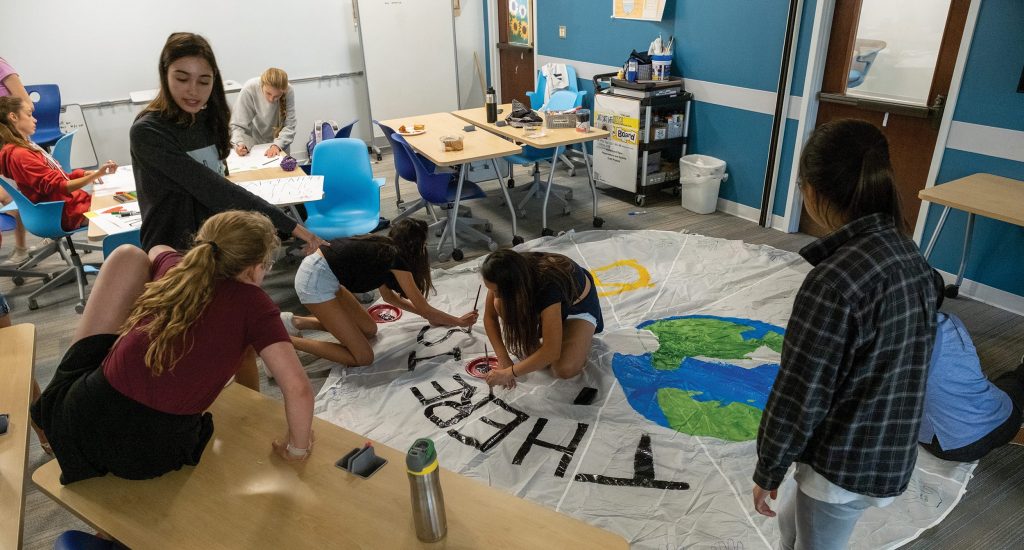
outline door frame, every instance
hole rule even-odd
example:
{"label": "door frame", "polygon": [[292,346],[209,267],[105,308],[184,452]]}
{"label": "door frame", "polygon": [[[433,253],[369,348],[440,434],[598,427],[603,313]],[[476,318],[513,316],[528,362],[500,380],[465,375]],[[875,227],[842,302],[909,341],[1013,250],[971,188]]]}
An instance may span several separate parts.
{"label": "door frame", "polygon": [[[501,96],[500,57],[497,45],[499,33],[497,18],[497,3],[504,0],[486,0],[488,9],[488,19],[487,23],[488,35],[491,43],[487,45],[491,61],[490,67],[491,71],[490,78],[490,84],[495,88],[498,105],[505,102]],[[532,12],[531,23],[533,27],[532,32],[533,42],[532,46],[533,64],[535,71],[539,69],[537,64],[538,48],[538,37],[536,21],[537,17],[537,0],[532,0]]]}
{"label": "door frame", "polygon": [[[791,172],[787,196],[787,205],[784,217],[784,231],[788,233],[798,232],[802,206],[802,197],[796,184],[800,158],[803,146],[814,129],[819,103],[817,96],[822,84],[835,4],[835,0],[818,0],[810,42],[801,109],[793,155]],[[944,154],[957,103],[968,56],[977,21],[981,0],[971,0],[951,80],[950,87],[925,185],[925,189],[934,187]],[[926,222],[930,203],[922,201],[913,235],[914,240],[920,245]]]}

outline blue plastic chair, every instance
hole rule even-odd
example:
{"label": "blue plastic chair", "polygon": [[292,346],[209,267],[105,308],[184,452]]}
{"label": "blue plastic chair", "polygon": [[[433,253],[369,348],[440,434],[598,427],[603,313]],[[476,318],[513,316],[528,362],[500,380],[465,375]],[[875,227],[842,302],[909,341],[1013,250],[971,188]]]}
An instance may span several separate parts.
{"label": "blue plastic chair", "polygon": [[142,248],[139,228],[131,230],[107,235],[103,240],[102,245],[102,251],[104,260],[117,248],[123,245],[128,245]]}
{"label": "blue plastic chair", "polygon": [[[31,137],[32,141],[43,147],[49,147],[58,141],[62,136],[59,126],[59,121],[61,105],[61,99],[59,86],[55,84],[25,85],[27,92],[34,102],[35,107],[34,116],[37,120],[36,132]],[[38,100],[34,99],[38,95]]]}
{"label": "blue plastic chair", "polygon": [[[335,138],[350,138],[352,132],[355,125],[359,119],[355,119],[344,126],[340,127],[334,135]],[[326,137],[323,139],[327,139]]]}
{"label": "blue plastic chair", "polygon": [[[429,204],[422,198],[410,206],[406,206],[401,198],[400,179],[416,183],[416,172],[411,160],[405,148],[397,145],[391,136],[397,133],[391,128],[374,119],[374,122],[381,130],[391,146],[396,174],[394,184],[396,195],[396,205],[402,212],[391,221],[394,223],[420,209],[427,208],[436,223],[437,218]],[[435,166],[428,160],[421,157],[420,160],[425,163],[429,171],[433,173]]]}
{"label": "blue plastic chair", "polygon": [[[533,181],[527,186],[528,192],[516,207],[521,216],[525,217],[525,204],[529,199],[540,195],[545,188],[541,185],[539,163],[544,162],[551,162],[555,152],[555,148],[539,149],[524,145],[522,153],[505,157],[509,164],[510,171],[509,186],[514,186],[514,180],[511,176],[512,165],[529,166],[533,167]],[[541,110],[558,111],[569,110],[578,106],[581,96],[576,92],[560,90],[552,94],[546,106]],[[572,191],[562,186],[556,186],[563,192],[562,196],[554,192],[550,195],[563,204],[563,214],[570,214],[570,209],[567,201],[572,198]],[[558,157],[569,165],[570,176],[575,175],[575,167],[563,152]]]}
{"label": "blue plastic chair", "polygon": [[61,534],[56,540],[54,544],[54,550],[117,550],[127,548],[116,542],[103,539],[91,534],[76,530],[69,530]]}
{"label": "blue plastic chair", "polygon": [[0,184],[13,199],[17,205],[23,223],[27,230],[38,237],[53,239],[51,243],[38,252],[27,262],[21,265],[21,270],[33,267],[43,259],[55,253],[59,253],[69,267],[54,277],[43,286],[28,296],[28,305],[30,310],[38,309],[37,297],[41,294],[58,287],[73,279],[77,281],[79,300],[75,307],[76,312],[80,313],[84,311],[86,299],[85,288],[87,284],[86,275],[93,273],[85,267],[70,236],[88,230],[86,226],[66,232],[61,225],[61,221],[64,203],[60,201],[33,203],[13,184],[4,178],[0,178]]}
{"label": "blue plastic chair", "polygon": [[75,130],[59,138],[54,146],[51,153],[54,158],[61,166],[64,171],[70,173],[73,169],[71,165],[71,155],[73,139],[78,130]]}
{"label": "blue plastic chair", "polygon": [[[536,87],[534,91],[527,91],[526,94],[529,99],[531,108],[535,110],[543,109],[544,105],[546,82],[546,78],[541,70],[538,70],[537,75]],[[577,107],[581,106],[587,93],[586,91],[579,90],[576,72],[572,66],[566,66],[567,72],[568,87],[562,90],[567,90],[577,94],[577,99],[572,107]]]}
{"label": "blue plastic chair", "polygon": [[443,225],[443,231],[437,249],[440,259],[445,260],[446,256],[441,252],[447,235],[451,234],[452,248],[451,257],[456,260],[461,260],[464,256],[457,243],[456,232],[461,233],[471,238],[485,242],[492,251],[497,249],[498,244],[485,234],[477,230],[474,226],[483,226],[486,231],[490,231],[491,225],[487,220],[465,216],[460,217],[455,205],[456,196],[461,201],[486,197],[486,193],[476,184],[467,180],[462,181],[462,193],[458,195],[459,173],[445,172],[435,172],[429,165],[430,163],[417,154],[400,134],[394,133],[390,136],[394,147],[401,148],[410,160],[416,173],[416,183],[419,194],[426,203],[438,206],[447,213],[447,217],[430,226],[432,230]]}
{"label": "blue plastic chair", "polygon": [[321,142],[314,147],[311,174],[324,176],[324,196],[322,200],[305,203],[308,213],[305,227],[322,238],[331,239],[368,233],[378,226],[380,214],[380,188],[384,183],[384,178],[374,178],[365,145],[361,140],[350,138],[338,138]]}

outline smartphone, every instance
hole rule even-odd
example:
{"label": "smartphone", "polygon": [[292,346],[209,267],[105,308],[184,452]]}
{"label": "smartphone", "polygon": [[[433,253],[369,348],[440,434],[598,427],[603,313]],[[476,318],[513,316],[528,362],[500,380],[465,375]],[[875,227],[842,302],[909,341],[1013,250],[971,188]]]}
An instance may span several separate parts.
{"label": "smartphone", "polygon": [[573,403],[577,405],[591,405],[597,396],[597,389],[592,387],[584,387],[579,393]]}

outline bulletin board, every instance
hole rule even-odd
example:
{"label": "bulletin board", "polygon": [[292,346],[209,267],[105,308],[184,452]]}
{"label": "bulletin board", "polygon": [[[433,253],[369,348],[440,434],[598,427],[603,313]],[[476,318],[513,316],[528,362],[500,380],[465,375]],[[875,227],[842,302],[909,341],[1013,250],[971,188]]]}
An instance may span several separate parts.
{"label": "bulletin board", "polygon": [[666,0],[613,0],[613,8],[612,17],[618,19],[648,20],[653,21],[661,21],[663,16]]}

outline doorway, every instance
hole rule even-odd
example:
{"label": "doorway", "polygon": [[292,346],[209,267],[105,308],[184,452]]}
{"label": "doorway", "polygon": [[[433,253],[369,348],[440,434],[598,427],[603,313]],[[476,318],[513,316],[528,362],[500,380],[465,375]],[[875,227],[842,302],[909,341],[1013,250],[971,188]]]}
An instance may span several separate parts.
{"label": "doorway", "polygon": [[[850,118],[868,121],[880,129],[887,138],[897,186],[903,209],[903,230],[909,234],[915,225],[920,208],[918,194],[925,186],[970,4],[970,0],[905,0],[897,3],[884,0],[836,0],[815,126],[834,120]],[[800,232],[822,237],[827,231],[813,221],[804,208],[800,220]]]}
{"label": "doorway", "polygon": [[[496,13],[498,64],[500,77],[499,94],[502,102],[507,103],[516,98],[528,105],[526,93],[535,89],[534,53],[534,23],[533,0],[496,0],[497,8]],[[516,32],[510,32],[515,27]]]}

